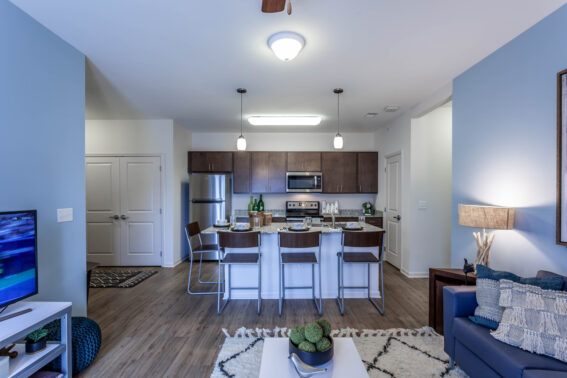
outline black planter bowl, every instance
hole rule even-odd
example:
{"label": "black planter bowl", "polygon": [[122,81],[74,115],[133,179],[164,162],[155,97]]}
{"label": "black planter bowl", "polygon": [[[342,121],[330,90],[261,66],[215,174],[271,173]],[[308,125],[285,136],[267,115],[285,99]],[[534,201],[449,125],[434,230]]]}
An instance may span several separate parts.
{"label": "black planter bowl", "polygon": [[327,350],[323,352],[306,352],[299,349],[289,339],[289,354],[294,353],[305,363],[312,366],[317,366],[322,365],[328,362],[333,358],[334,348],[334,343],[332,337],[328,336],[331,343],[331,347]]}
{"label": "black planter bowl", "polygon": [[36,342],[34,342],[30,340],[26,340],[25,348],[25,352],[28,354],[33,354],[41,351],[46,348],[47,344],[47,337],[45,337]]}

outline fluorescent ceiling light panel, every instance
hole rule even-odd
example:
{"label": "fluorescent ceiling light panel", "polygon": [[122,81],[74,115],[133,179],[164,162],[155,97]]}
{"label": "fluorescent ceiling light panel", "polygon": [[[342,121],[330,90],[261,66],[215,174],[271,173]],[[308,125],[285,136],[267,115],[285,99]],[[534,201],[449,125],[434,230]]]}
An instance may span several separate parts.
{"label": "fluorescent ceiling light panel", "polygon": [[322,118],[319,116],[252,116],[247,119],[251,125],[258,126],[318,126],[321,122]]}

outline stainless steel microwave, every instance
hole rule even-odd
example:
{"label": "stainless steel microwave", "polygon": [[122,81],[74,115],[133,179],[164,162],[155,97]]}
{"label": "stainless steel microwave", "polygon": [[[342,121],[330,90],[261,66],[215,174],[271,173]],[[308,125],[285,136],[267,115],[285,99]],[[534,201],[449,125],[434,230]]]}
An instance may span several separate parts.
{"label": "stainless steel microwave", "polygon": [[286,177],[286,192],[322,192],[322,172],[287,172]]}

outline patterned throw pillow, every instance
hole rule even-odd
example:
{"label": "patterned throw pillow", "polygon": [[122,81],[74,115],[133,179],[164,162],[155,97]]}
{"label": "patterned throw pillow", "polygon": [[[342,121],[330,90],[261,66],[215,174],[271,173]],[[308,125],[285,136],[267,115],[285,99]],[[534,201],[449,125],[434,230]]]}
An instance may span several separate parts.
{"label": "patterned throw pillow", "polygon": [[539,287],[517,283],[503,279],[500,283],[500,297],[499,304],[505,308],[498,330],[490,332],[492,336],[503,342],[534,353],[550,356],[567,363],[567,292],[561,291],[545,290]]}
{"label": "patterned throw pillow", "polygon": [[499,305],[500,291],[500,285],[499,281],[504,279],[540,287],[544,289],[555,290],[560,290],[563,285],[563,278],[559,276],[554,277],[536,278],[523,278],[509,272],[497,271],[491,269],[483,265],[477,265],[476,297],[478,305],[474,312],[474,316],[468,317],[475,323],[493,329],[497,329],[504,309]]}

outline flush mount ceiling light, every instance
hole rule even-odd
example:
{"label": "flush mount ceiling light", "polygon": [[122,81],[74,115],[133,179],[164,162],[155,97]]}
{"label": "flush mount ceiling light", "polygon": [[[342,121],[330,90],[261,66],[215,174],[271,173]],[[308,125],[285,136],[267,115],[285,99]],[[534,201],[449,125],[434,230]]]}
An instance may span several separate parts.
{"label": "flush mount ceiling light", "polygon": [[237,150],[240,151],[245,151],[247,146],[247,142],[242,133],[243,127],[243,96],[247,91],[246,89],[242,88],[238,88],[236,92],[240,94],[241,110],[241,119],[240,121],[241,131],[240,135],[237,140]]}
{"label": "flush mount ceiling light", "polygon": [[338,150],[343,149],[344,145],[344,140],[341,134],[340,133],[340,94],[344,93],[342,88],[337,88],[332,91],[337,95],[337,133],[333,141],[333,147]]}
{"label": "flush mount ceiling light", "polygon": [[321,116],[253,116],[248,118],[249,124],[256,126],[318,126],[321,122]]}
{"label": "flush mount ceiling light", "polygon": [[287,62],[294,59],[298,55],[305,45],[305,41],[304,37],[297,33],[293,32],[286,31],[284,32],[279,32],[272,35],[268,40],[268,45],[272,50],[276,56],[281,60]]}

